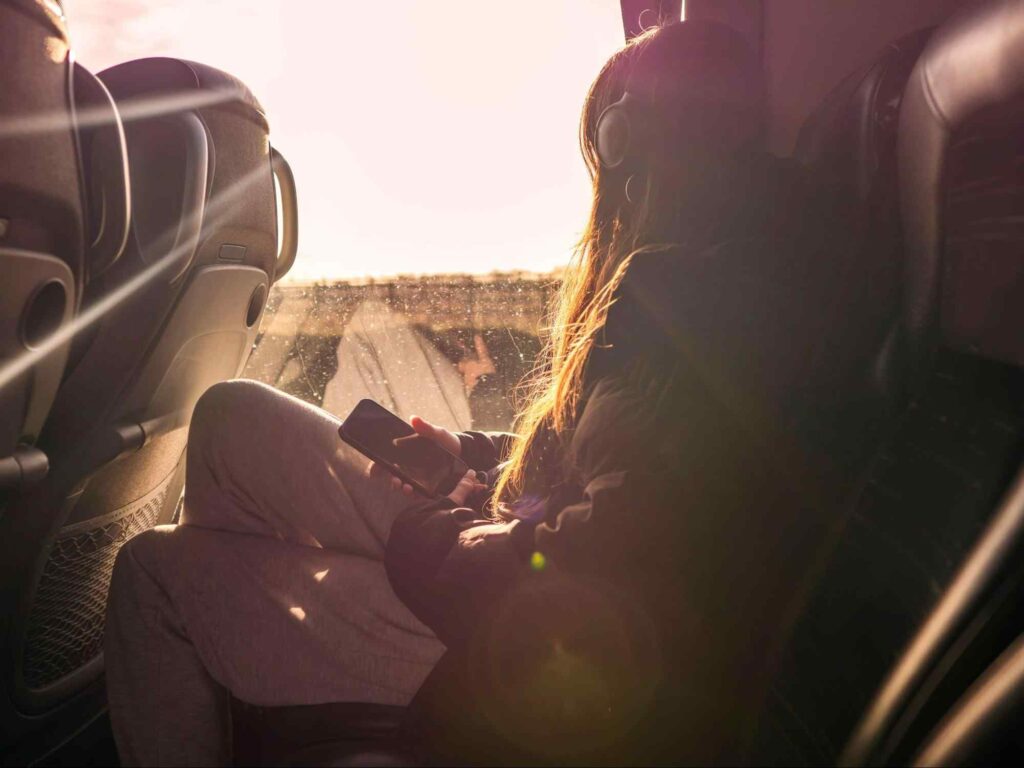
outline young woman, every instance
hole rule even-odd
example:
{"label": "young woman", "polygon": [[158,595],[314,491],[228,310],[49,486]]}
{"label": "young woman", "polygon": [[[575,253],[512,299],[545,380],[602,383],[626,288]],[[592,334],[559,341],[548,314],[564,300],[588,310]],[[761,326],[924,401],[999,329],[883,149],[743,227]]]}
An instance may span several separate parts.
{"label": "young woman", "polygon": [[598,75],[585,103],[579,134],[595,192],[590,222],[563,285],[546,359],[518,423],[517,435],[453,434],[416,418],[415,428],[464,458],[474,471],[442,502],[417,500],[340,442],[334,417],[258,384],[237,380],[212,387],[195,407],[189,444],[186,497],[180,523],[136,536],[121,551],[113,579],[106,643],[111,714],[119,748],[126,764],[208,764],[229,762],[229,694],[259,706],[354,701],[406,705],[433,672],[414,710],[437,751],[466,759],[510,761],[736,759],[753,725],[777,648],[798,605],[805,574],[829,526],[826,504],[845,476],[847,436],[869,410],[866,370],[886,324],[873,270],[822,195],[796,170],[762,152],[763,101],[758,64],[736,34],[716,24],[684,22],[648,32],[613,56]]}

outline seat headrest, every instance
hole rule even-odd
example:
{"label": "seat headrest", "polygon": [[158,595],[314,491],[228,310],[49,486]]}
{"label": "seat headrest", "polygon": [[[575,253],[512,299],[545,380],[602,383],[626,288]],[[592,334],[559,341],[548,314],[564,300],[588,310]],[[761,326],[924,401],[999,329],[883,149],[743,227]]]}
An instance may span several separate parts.
{"label": "seat headrest", "polygon": [[[268,131],[268,125],[265,110],[246,85],[230,74],[210,66],[182,59],[163,57],[154,57],[130,61],[107,69],[100,73],[100,77],[118,103],[124,121],[131,121],[135,115],[130,101],[134,99],[151,99],[163,95],[168,97],[165,108],[169,110],[202,109],[225,105],[237,109]],[[149,104],[140,108],[143,116],[148,116]]]}
{"label": "seat headrest", "polygon": [[933,30],[930,26],[909,34],[887,45],[873,62],[844,78],[824,99],[806,120],[801,128],[794,151],[794,158],[817,173],[851,190],[860,201],[867,201],[876,185],[878,175],[884,166],[895,165],[894,160],[900,100],[909,74]]}
{"label": "seat headrest", "polygon": [[225,261],[263,268],[270,275],[276,271],[277,237],[274,173],[266,114],[252,92],[238,79],[211,66],[173,58],[150,58],[131,61],[105,70],[99,75],[117,102],[127,134],[133,189],[133,228],[140,257],[147,264],[166,258],[165,279],[175,281],[193,267]]}
{"label": "seat headrest", "polygon": [[[948,248],[947,172],[952,136],[981,115],[1010,108],[1014,100],[1024,96],[1024,4],[1011,0],[997,0],[967,7],[935,31],[909,78],[900,111],[898,149],[901,204],[906,251],[906,287],[904,323],[912,364],[920,371],[935,345],[943,343],[965,351],[1024,365],[1024,337],[1020,307],[1024,307],[1024,247],[1003,258],[986,260],[982,270],[977,263],[963,270],[950,263]],[[980,308],[994,303],[980,315],[964,307]],[[970,318],[970,327],[963,326],[965,316]]]}

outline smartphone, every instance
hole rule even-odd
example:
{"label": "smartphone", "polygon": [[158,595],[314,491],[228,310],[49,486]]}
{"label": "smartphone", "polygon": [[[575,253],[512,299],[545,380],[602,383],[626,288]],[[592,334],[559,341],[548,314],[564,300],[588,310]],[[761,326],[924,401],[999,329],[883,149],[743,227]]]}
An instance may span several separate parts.
{"label": "smartphone", "polygon": [[435,442],[416,433],[412,426],[371,399],[362,399],[338,428],[341,439],[424,495],[435,499],[448,495],[469,470],[468,465],[458,457],[439,446]]}

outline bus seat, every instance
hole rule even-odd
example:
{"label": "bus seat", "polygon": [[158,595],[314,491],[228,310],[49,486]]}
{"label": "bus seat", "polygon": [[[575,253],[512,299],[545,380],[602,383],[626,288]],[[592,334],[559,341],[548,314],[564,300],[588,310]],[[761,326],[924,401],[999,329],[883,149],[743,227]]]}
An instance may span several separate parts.
{"label": "bus seat", "polygon": [[[82,310],[100,316],[81,336],[77,359],[65,378],[39,442],[51,456],[51,475],[18,502],[0,524],[13,561],[4,572],[5,613],[16,618],[7,626],[8,692],[20,712],[16,725],[23,730],[46,728],[52,715],[102,688],[102,636],[111,568],[121,545],[135,534],[173,517],[184,486],[184,449],[193,405],[208,385],[239,375],[253,345],[271,283],[285,273],[295,257],[297,231],[294,186],[286,162],[269,146],[267,121],[255,97],[233,77],[203,65],[172,59],[145,59],[120,65],[99,74],[123,117],[127,142],[132,209],[130,238],[123,257],[87,283]],[[284,227],[279,248],[275,175],[281,188]],[[95,715],[95,705],[81,715]]]}
{"label": "bus seat", "polygon": [[[919,60],[908,83],[900,118],[899,154],[902,210],[908,258],[906,320],[908,340],[918,372],[948,349],[1002,375],[1014,384],[1012,408],[988,426],[1006,447],[1002,454],[978,458],[1000,467],[1000,481],[977,509],[991,518],[982,534],[964,542],[974,546],[969,557],[956,559],[957,578],[934,603],[936,607],[905,646],[847,747],[845,758],[848,763],[909,760],[909,745],[898,738],[917,714],[911,700],[923,689],[936,688],[935,678],[950,674],[948,666],[969,667],[978,672],[995,658],[977,639],[991,622],[989,607],[1000,591],[1020,583],[1021,524],[1024,514],[1019,476],[1024,466],[1024,309],[1024,180],[1020,173],[1024,151],[1024,6],[1005,0],[994,0],[964,10],[939,29]],[[1008,647],[1020,631],[1019,614],[1016,625],[1006,629],[1000,642],[985,641],[998,649]],[[980,400],[988,394],[983,390],[964,394]]]}
{"label": "bus seat", "polygon": [[776,681],[764,731],[776,730],[774,744],[763,748],[784,763],[834,762],[858,720],[862,723],[843,759],[852,764],[907,761],[911,754],[873,752],[887,747],[896,721],[915,706],[910,700],[924,688],[921,680],[957,635],[948,631],[915,674],[885,677],[946,595],[954,592],[958,569],[989,526],[1024,458],[1024,318],[1018,310],[1024,296],[1024,231],[1018,225],[1024,211],[1024,180],[1019,175],[1024,94],[1024,6],[1000,1],[975,5],[946,21],[931,37],[909,76],[900,111],[897,140],[904,277],[902,340],[908,399],[858,495],[853,499],[833,549],[795,630]]}
{"label": "bus seat", "polygon": [[6,117],[0,135],[0,431],[0,494],[9,494],[42,478],[48,470],[47,456],[34,446],[55,396],[68,359],[68,334],[53,336],[71,322],[88,276],[107,267],[121,255],[127,231],[128,208],[123,134],[109,95],[90,72],[71,61],[65,19],[52,4],[14,0],[0,4],[5,63],[0,92],[0,113]]}

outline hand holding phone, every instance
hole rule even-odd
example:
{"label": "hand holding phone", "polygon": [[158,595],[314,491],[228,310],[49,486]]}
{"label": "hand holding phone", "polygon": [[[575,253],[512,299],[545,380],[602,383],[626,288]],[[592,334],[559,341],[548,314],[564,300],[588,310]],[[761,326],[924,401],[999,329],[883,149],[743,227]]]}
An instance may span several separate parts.
{"label": "hand holding phone", "polygon": [[458,436],[447,429],[433,424],[418,416],[412,416],[409,423],[417,433],[432,440],[445,450],[461,458],[462,447]]}
{"label": "hand holding phone", "polygon": [[373,471],[385,470],[398,478],[400,482],[426,496],[434,498],[451,495],[467,477],[470,468],[454,453],[460,449],[458,439],[451,433],[422,421],[415,428],[372,400],[364,400],[359,402],[339,430],[341,438],[373,461]]}

